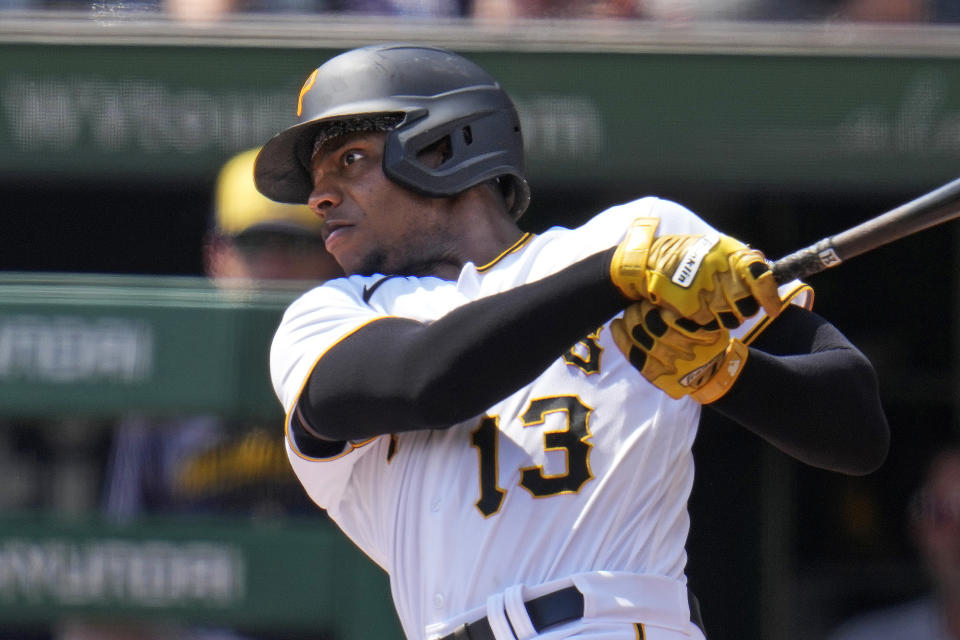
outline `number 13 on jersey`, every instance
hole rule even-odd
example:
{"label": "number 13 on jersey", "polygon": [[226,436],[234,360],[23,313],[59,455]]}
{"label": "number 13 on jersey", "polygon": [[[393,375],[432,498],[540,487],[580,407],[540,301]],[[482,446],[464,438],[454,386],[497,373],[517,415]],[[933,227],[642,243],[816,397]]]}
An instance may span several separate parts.
{"label": "number 13 on jersey", "polygon": [[[578,492],[584,484],[593,478],[589,465],[590,445],[589,419],[592,409],[575,396],[565,395],[533,399],[520,419],[524,428],[542,426],[548,413],[560,413],[565,414],[565,429],[543,432],[543,447],[546,452],[558,451],[565,453],[566,469],[562,474],[547,475],[542,465],[521,468],[519,485],[536,497],[545,497]],[[499,486],[499,416],[485,416],[478,427],[471,434],[471,444],[478,450],[480,495],[474,506],[487,518],[499,511],[507,491]]]}

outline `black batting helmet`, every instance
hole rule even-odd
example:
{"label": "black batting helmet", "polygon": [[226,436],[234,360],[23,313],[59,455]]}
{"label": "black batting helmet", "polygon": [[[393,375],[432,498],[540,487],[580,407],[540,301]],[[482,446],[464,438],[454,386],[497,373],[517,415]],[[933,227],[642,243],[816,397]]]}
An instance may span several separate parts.
{"label": "black batting helmet", "polygon": [[[257,189],[275,201],[305,204],[313,187],[309,169],[315,139],[332,123],[367,122],[366,126],[390,130],[384,147],[383,170],[390,179],[416,192],[433,197],[452,196],[485,181],[499,178],[512,196],[511,214],[518,218],[529,204],[529,189],[524,174],[523,144],[518,115],[512,101],[496,80],[476,64],[452,52],[432,47],[407,44],[379,44],[351,50],[332,58],[310,74],[302,88],[297,107],[298,122],[269,140],[263,147],[254,166]],[[418,161],[418,152],[446,138],[449,144],[449,157],[435,168]]]}

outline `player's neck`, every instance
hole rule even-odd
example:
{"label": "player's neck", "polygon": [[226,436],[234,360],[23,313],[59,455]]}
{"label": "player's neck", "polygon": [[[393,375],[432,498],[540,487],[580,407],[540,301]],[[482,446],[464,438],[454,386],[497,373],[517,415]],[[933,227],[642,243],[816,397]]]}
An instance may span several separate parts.
{"label": "player's neck", "polygon": [[468,262],[480,266],[491,263],[518,242],[524,233],[500,203],[492,199],[478,187],[461,196],[460,206],[454,207],[451,212],[452,232],[448,238],[451,242],[446,250],[439,253],[445,257],[430,266],[429,275],[456,281],[463,266]]}
{"label": "player's neck", "polygon": [[402,271],[402,275],[429,276],[454,281],[458,279],[464,265],[468,263],[472,263],[479,267],[493,262],[517,243],[524,233],[520,230],[515,228],[495,235],[487,235],[478,237],[461,239],[456,249],[448,253],[435,257],[429,261],[417,264],[408,264]]}
{"label": "player's neck", "polygon": [[466,239],[463,263],[471,262],[478,267],[489,264],[494,261],[517,243],[524,234],[511,219],[507,224],[494,225],[485,233]]}

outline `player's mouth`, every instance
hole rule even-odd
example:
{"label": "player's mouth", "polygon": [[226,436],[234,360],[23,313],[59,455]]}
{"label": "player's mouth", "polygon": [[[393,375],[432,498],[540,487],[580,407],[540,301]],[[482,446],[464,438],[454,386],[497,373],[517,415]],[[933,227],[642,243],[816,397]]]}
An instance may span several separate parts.
{"label": "player's mouth", "polygon": [[329,252],[333,253],[335,246],[346,233],[353,225],[344,221],[338,220],[328,219],[321,228],[321,234],[326,248]]}

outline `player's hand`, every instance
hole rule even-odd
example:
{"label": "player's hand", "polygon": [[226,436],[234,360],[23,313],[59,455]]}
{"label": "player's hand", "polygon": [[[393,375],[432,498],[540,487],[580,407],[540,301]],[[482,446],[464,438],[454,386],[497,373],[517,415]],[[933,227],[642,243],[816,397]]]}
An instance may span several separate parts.
{"label": "player's hand", "polygon": [[645,299],[627,307],[622,318],[615,319],[611,324],[612,336],[619,349],[643,377],[675,399],[689,395],[702,404],[710,403],[721,397],[730,389],[742,370],[748,355],[748,348],[741,342],[730,337],[728,330],[714,322],[708,327],[700,326],[668,309],[659,308]]}
{"label": "player's hand", "polygon": [[654,238],[657,218],[640,218],[635,221],[616,251],[611,266],[611,277],[615,285],[628,297],[635,300],[647,299],[701,325],[709,325],[714,319],[723,327],[734,328],[763,308],[772,319],[781,311],[781,303],[772,272],[762,253],[731,237],[719,234],[698,235],[672,234]]}

